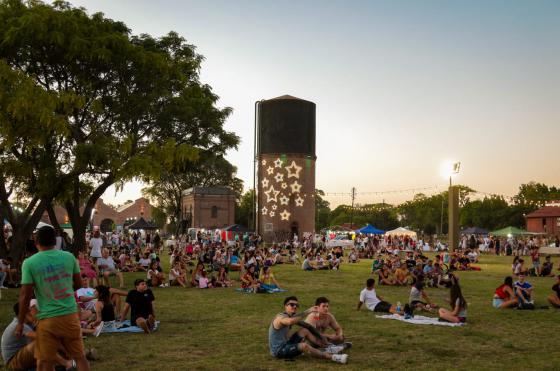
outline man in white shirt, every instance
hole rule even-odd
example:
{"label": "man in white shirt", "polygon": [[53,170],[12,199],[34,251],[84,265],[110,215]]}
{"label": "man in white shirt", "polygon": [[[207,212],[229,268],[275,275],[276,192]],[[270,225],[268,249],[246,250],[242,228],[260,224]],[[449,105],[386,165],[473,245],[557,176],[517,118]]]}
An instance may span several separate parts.
{"label": "man in white shirt", "polygon": [[403,312],[397,312],[396,306],[389,303],[385,301],[379,296],[377,296],[375,289],[375,281],[372,277],[366,281],[366,287],[361,291],[358,305],[357,310],[360,310],[365,303],[366,308],[372,311],[377,312],[386,312],[394,314],[400,314]]}
{"label": "man in white shirt", "polygon": [[93,237],[90,238],[89,245],[90,249],[91,249],[90,253],[90,257],[94,258],[94,260],[102,257],[102,253],[101,252],[103,245],[103,241],[101,237],[100,238],[100,233],[98,230],[94,232]]}
{"label": "man in white shirt", "polygon": [[123,273],[116,269],[115,263],[112,257],[109,253],[109,249],[103,249],[102,257],[97,260],[97,264],[104,279],[106,286],[110,286],[109,281],[109,277],[113,275],[119,279],[119,287],[122,288],[124,287]]}
{"label": "man in white shirt", "polygon": [[95,304],[97,300],[95,294],[95,290],[88,285],[89,281],[86,275],[82,275],[82,287],[76,291],[76,296],[80,305],[84,310],[88,310],[95,313]]}

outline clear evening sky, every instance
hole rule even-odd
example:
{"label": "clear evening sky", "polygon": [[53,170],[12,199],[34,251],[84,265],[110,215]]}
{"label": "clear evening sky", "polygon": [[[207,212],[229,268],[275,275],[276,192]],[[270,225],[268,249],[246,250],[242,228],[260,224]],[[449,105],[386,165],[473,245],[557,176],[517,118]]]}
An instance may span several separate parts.
{"label": "clear evening sky", "polygon": [[[108,17],[125,22],[135,34],[144,33],[159,36],[173,30],[187,39],[205,58],[200,77],[221,97],[220,106],[231,106],[234,110],[225,128],[236,133],[243,139],[238,151],[230,151],[228,158],[238,169],[238,176],[244,180],[246,189],[252,186],[253,117],[254,101],[289,94],[315,102],[317,106],[317,187],[328,192],[348,192],[353,185],[362,193],[439,186],[442,191],[448,182],[440,175],[441,162],[451,159],[462,161],[461,173],[454,181],[484,192],[513,195],[521,183],[536,181],[560,186],[560,1],[505,0],[501,1],[242,1],[91,1],[70,1],[92,13],[101,11]],[[122,193],[107,192],[103,199],[114,204],[139,197],[140,184],[129,184]],[[379,195],[359,195],[356,202],[399,202],[413,197],[411,192]],[[331,203],[349,202],[349,198],[329,196]]]}

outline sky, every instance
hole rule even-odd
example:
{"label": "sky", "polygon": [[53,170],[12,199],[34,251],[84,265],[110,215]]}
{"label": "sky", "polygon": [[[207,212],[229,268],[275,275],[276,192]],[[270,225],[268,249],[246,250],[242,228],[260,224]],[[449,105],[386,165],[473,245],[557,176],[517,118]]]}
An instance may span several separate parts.
{"label": "sky", "polygon": [[[449,181],[441,175],[442,162],[453,160],[461,162],[461,171],[454,179],[454,183],[466,185],[478,191],[509,196],[515,194],[520,184],[534,181],[560,186],[560,1],[493,0],[361,1],[209,1],[83,0],[70,3],[86,8],[89,13],[102,12],[109,18],[122,21],[136,34],[147,33],[157,37],[176,30],[205,57],[200,80],[210,85],[220,98],[219,106],[234,108],[224,127],[241,137],[239,148],[228,153],[227,159],[238,168],[238,177],[244,180],[246,189],[252,187],[254,101],[290,94],[316,103],[317,156],[316,187],[325,191],[332,206],[350,202],[349,191],[356,186],[358,203],[382,202],[399,203],[419,192],[430,194],[444,191]],[[141,183],[130,183],[119,194],[110,188],[103,197],[105,201],[116,204],[140,197]]]}

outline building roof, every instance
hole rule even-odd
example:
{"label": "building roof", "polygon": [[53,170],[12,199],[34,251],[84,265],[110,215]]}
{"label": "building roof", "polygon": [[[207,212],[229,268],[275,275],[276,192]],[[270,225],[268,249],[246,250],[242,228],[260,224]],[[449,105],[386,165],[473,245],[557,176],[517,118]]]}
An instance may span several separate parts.
{"label": "building roof", "polygon": [[183,191],[183,195],[197,194],[212,195],[233,195],[234,193],[231,189],[227,187],[216,186],[214,187],[195,187],[189,188]]}
{"label": "building roof", "polygon": [[526,218],[537,218],[556,217],[560,217],[560,207],[556,206],[545,206],[527,215],[526,214]]}

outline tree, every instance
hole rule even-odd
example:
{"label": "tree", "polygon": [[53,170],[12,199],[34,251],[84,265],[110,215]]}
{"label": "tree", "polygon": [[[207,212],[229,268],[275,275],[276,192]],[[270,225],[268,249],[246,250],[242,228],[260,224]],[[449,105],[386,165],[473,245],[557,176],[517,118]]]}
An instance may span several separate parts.
{"label": "tree", "polygon": [[[218,99],[209,86],[200,83],[198,77],[202,57],[195,52],[195,48],[174,32],[157,39],[147,35],[131,36],[130,31],[123,23],[104,18],[102,14],[87,15],[83,9],[74,8],[64,2],[55,2],[52,6],[30,1],[28,6],[17,0],[1,3],[0,56],[13,70],[22,72],[33,79],[37,86],[60,97],[61,103],[53,112],[69,112],[66,118],[64,132],[52,137],[53,143],[59,143],[62,150],[58,155],[63,161],[62,169],[67,173],[64,184],[58,188],[56,199],[66,207],[74,232],[76,250],[83,247],[86,227],[95,203],[108,187],[114,184],[120,185],[134,178],[156,178],[163,172],[181,168],[184,164],[196,161],[199,151],[211,149],[219,153],[238,144],[237,136],[224,130],[222,126],[232,109],[218,109],[215,105]],[[44,151],[56,152],[46,145]]]}
{"label": "tree", "polygon": [[254,223],[254,211],[253,204],[255,193],[254,189],[251,189],[244,193],[236,204],[235,215],[235,223],[240,224],[249,228],[254,228],[253,221]]}
{"label": "tree", "polygon": [[331,211],[330,208],[330,204],[327,200],[323,199],[325,195],[324,191],[317,189],[315,191],[315,207],[316,215],[315,226],[315,230],[318,231],[328,226],[329,216]]}
{"label": "tree", "polygon": [[514,198],[514,202],[517,204],[530,206],[533,210],[545,206],[546,202],[560,199],[560,188],[554,187],[555,186],[549,187],[545,184],[533,182],[530,182],[526,184],[522,184],[519,188],[518,194]]}
{"label": "tree", "polygon": [[[189,188],[197,186],[207,187],[216,186],[226,186],[231,188],[236,194],[236,199],[240,198],[243,187],[243,181],[235,176],[237,169],[222,156],[224,155],[208,150],[201,152],[201,153],[198,161],[185,162],[180,170],[174,171],[165,171],[158,177],[154,179],[146,178],[150,185],[142,190],[143,195],[154,201],[166,214],[170,216],[173,222],[178,225],[181,219],[182,201],[183,191]],[[224,151],[217,148],[216,151]],[[235,148],[237,144],[235,141]]]}

